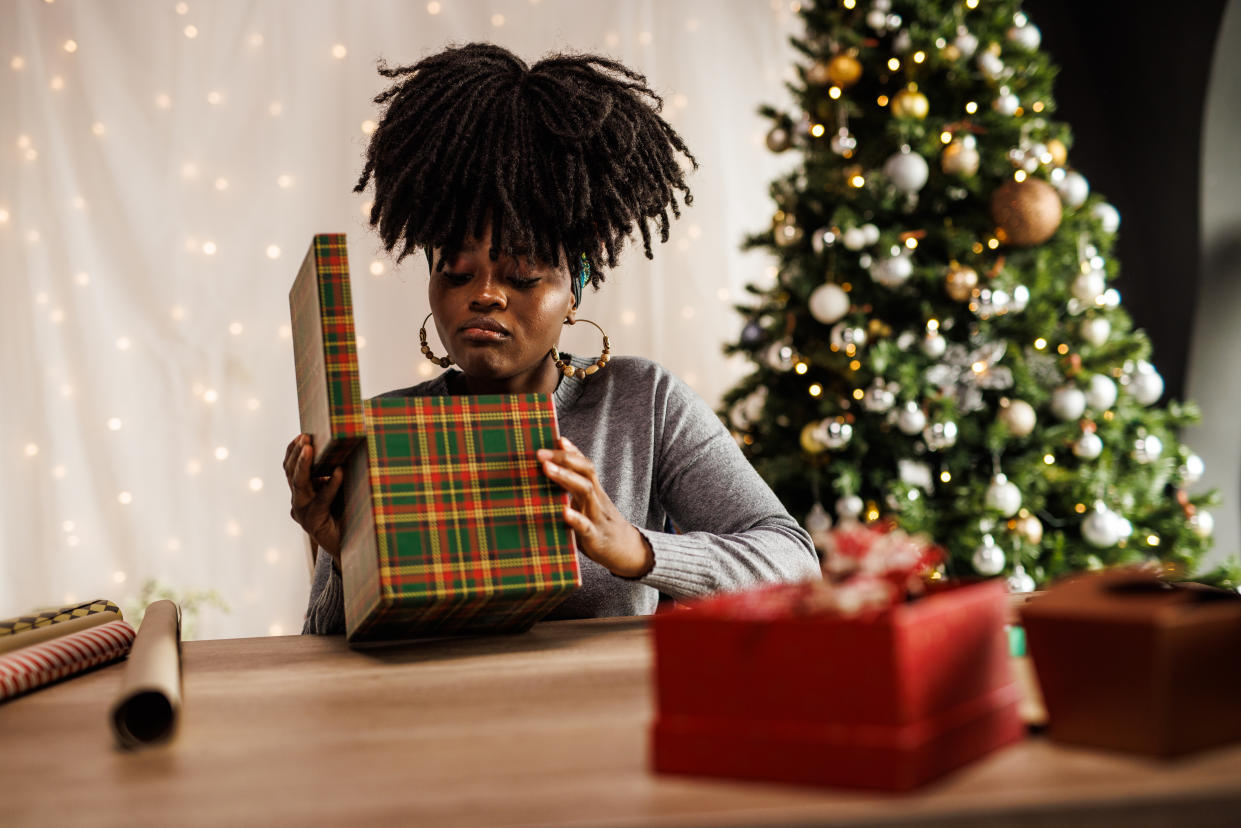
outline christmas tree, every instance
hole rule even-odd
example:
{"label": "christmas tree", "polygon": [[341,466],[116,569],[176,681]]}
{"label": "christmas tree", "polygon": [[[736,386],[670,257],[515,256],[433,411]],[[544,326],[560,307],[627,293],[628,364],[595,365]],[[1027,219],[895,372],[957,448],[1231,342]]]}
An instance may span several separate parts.
{"label": "christmas tree", "polygon": [[1070,163],[1070,128],[1054,119],[1053,64],[1040,49],[1040,32],[1012,0],[836,0],[801,4],[805,35],[792,41],[801,56],[793,84],[794,111],[761,110],[773,122],[766,141],[772,152],[796,154],[798,164],[770,188],[776,208],[771,229],[752,236],[746,245],[770,249],[779,262],[774,285],[750,289],[741,340],[725,349],[751,358],[756,369],[725,396],[722,412],[752,463],[817,540],[836,519],[890,519],[907,531],[924,533],[948,550],[950,576],[1006,575],[1013,588],[1026,591],[1073,570],[1156,561],[1175,575],[1190,575],[1210,545],[1215,493],[1188,495],[1204,463],[1177,439],[1179,430],[1198,416],[1193,405],[1162,401],[1164,382],[1150,361],[1150,343],[1123,308],[1116,287],[1120,264],[1110,256],[1121,217]]}

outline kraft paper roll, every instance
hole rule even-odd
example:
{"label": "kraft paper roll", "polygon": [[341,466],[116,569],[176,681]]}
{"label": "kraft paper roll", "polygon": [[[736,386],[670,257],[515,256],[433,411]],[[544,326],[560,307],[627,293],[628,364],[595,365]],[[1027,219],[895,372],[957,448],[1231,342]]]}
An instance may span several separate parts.
{"label": "kraft paper roll", "polygon": [[167,740],[173,735],[181,704],[180,609],[173,601],[161,600],[148,605],[129,656],[120,693],[112,708],[111,722],[118,741],[123,747],[134,748]]}
{"label": "kraft paper roll", "polygon": [[0,636],[0,654],[47,641],[58,637],[122,619],[118,612],[104,611],[76,617],[64,621],[33,627],[11,634]]}

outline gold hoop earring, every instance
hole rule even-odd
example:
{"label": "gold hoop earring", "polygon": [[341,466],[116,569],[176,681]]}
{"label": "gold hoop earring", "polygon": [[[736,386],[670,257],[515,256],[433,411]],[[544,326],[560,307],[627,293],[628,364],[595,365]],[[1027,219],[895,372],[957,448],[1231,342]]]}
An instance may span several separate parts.
{"label": "gold hoop earring", "polygon": [[603,337],[603,348],[602,352],[592,365],[585,368],[576,368],[562,359],[557,349],[553,347],[550,352],[557,367],[564,376],[582,379],[605,367],[608,363],[610,356],[610,342],[608,336],[598,324],[588,319],[567,319],[564,324],[572,325],[578,322],[585,322],[595,327],[599,330]]}
{"label": "gold hoop earring", "polygon": [[420,345],[420,349],[423,355],[429,360],[445,368],[449,367],[453,362],[449,356],[439,357],[433,354],[428,345],[427,341],[426,322],[431,318],[432,314],[430,313],[424,319],[419,331]]}

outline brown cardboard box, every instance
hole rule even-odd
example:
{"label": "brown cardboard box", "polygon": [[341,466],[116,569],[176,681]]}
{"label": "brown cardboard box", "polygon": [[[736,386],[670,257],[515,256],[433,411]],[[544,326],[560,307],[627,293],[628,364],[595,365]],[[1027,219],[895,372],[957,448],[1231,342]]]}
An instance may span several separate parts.
{"label": "brown cardboard box", "polygon": [[1173,756],[1241,738],[1241,595],[1199,586],[1168,584],[1152,573],[1135,570],[1114,570],[1068,578],[1020,608],[1027,640],[1049,716],[1049,736],[1059,741],[1161,756]]}

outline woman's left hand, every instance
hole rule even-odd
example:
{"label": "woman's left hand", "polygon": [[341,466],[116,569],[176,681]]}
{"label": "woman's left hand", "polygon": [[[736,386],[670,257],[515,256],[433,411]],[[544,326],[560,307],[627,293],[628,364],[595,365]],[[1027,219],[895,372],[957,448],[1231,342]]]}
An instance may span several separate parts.
{"label": "woman's left hand", "polygon": [[654,553],[637,529],[623,517],[600,484],[592,461],[566,438],[560,437],[560,450],[540,449],[536,454],[549,478],[567,491],[571,497],[571,504],[564,509],[565,522],[575,532],[579,548],[590,558],[619,576],[635,579],[646,574],[654,567]]}

